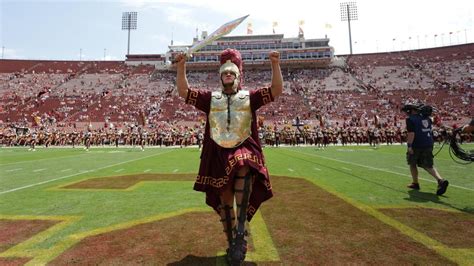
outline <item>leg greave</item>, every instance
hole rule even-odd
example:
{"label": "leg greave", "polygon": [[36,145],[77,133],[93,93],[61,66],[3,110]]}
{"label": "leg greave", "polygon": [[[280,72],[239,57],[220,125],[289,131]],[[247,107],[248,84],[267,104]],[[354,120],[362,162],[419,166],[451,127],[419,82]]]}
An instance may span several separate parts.
{"label": "leg greave", "polygon": [[[233,240],[233,231],[232,233],[234,217],[233,212],[233,207],[226,205],[224,205],[221,210],[221,214],[221,218],[222,216],[221,221],[224,225],[224,231],[226,234],[229,246],[230,247],[231,247]],[[224,212],[224,216],[222,214],[222,210]]]}
{"label": "leg greave", "polygon": [[249,172],[244,178],[244,185],[243,190],[234,189],[235,193],[242,193],[242,200],[238,206],[240,209],[238,216],[238,221],[237,225],[235,238],[233,242],[231,247],[230,258],[230,265],[241,265],[245,258],[247,250],[247,241],[245,240],[246,232],[245,227],[245,223],[247,216],[247,209],[249,201],[251,181],[252,178]]}

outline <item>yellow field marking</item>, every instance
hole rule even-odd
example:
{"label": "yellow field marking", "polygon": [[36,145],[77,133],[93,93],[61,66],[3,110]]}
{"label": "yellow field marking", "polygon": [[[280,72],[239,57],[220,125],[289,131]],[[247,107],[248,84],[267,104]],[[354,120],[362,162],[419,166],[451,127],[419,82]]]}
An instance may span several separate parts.
{"label": "yellow field marking", "polygon": [[[259,212],[256,213],[250,225],[253,238],[255,251],[249,252],[247,256],[248,260],[253,261],[279,261],[280,259],[276,248],[274,245],[263,218]],[[95,189],[65,188],[67,186],[77,183],[82,181],[72,182],[66,185],[62,185],[48,190],[61,191],[112,191],[123,192],[135,190],[148,183],[166,183],[170,182],[177,183],[175,182],[191,183],[194,181],[160,181],[146,180],[144,181],[140,181],[127,188],[121,189]],[[82,239],[88,236],[76,235],[72,235],[71,238],[77,238]],[[101,234],[105,232],[100,232],[90,231],[91,235]],[[122,228],[115,228],[109,227],[110,231],[121,229]],[[140,223],[139,222],[135,224],[135,220],[132,225],[123,228],[127,228]],[[73,244],[78,241],[68,241]]]}
{"label": "yellow field marking", "polygon": [[67,186],[82,182],[83,181],[94,179],[89,176],[90,177],[85,177],[78,180],[71,181],[69,182],[60,184],[56,186],[50,187],[45,189],[45,191],[73,191],[76,189],[72,189],[64,188]]}
{"label": "yellow field marking", "polygon": [[253,217],[251,223],[249,223],[251,231],[254,250],[253,252],[249,252],[247,256],[248,261],[261,262],[280,261],[280,257],[271,237],[267,227],[263,218],[261,212],[257,212]]}
{"label": "yellow field marking", "polygon": [[171,183],[176,184],[180,183],[185,184],[189,183],[190,184],[194,183],[194,181],[171,181],[169,180],[163,181],[145,180],[143,181],[139,181],[132,185],[126,188],[64,188],[67,186],[72,185],[79,182],[73,182],[69,184],[59,186],[47,189],[49,191],[60,191],[65,192],[63,191],[70,192],[74,191],[93,192],[113,192],[111,191],[118,192],[126,192],[133,191],[145,185],[146,184],[158,184],[162,183],[163,184],[173,182]]}
{"label": "yellow field marking", "polygon": [[113,231],[129,228],[138,225],[144,224],[161,220],[174,217],[188,213],[193,212],[210,212],[209,207],[196,207],[183,209],[172,212],[160,214],[136,220],[114,225],[96,229],[86,232],[70,235],[71,238],[76,238],[82,239],[88,237],[110,232]]}
{"label": "yellow field marking", "polygon": [[317,183],[314,179],[306,179],[330,193],[338,197],[360,210],[370,215],[384,223],[396,229],[403,234],[426,246],[441,255],[460,265],[471,265],[474,260],[474,249],[460,249],[450,248],[420,232],[386,215],[374,208],[352,199],[338,192],[334,189],[325,184]]}
{"label": "yellow field marking", "polygon": [[[257,212],[253,217],[252,221],[249,224],[252,236],[253,251],[248,251],[246,257],[246,261],[257,262],[276,262],[280,261],[280,257],[271,237],[264,220],[260,212]],[[215,265],[227,265],[225,258],[226,253],[223,250],[217,253],[218,258]]]}
{"label": "yellow field marking", "polygon": [[136,220],[95,229],[90,231],[74,234],[70,235],[64,239],[48,250],[41,250],[41,252],[35,253],[34,258],[26,264],[28,265],[44,265],[53,260],[58,256],[77,243],[86,238],[89,237],[118,230],[130,228],[137,225],[148,223],[165,219],[181,215],[192,212],[208,212],[211,210],[207,207],[197,207],[193,208],[189,208],[176,211],[168,213],[165,213]]}
{"label": "yellow field marking", "polygon": [[457,213],[461,214],[466,213],[459,210],[453,209],[447,209],[442,207],[434,206],[430,206],[428,207],[417,204],[405,205],[407,204],[401,204],[399,205],[370,205],[372,208],[377,209],[411,209],[415,208],[424,209],[430,209],[442,211],[452,213]]}
{"label": "yellow field marking", "polygon": [[34,249],[33,246],[44,241],[52,235],[57,232],[61,230],[82,218],[75,216],[43,216],[21,215],[8,216],[6,215],[0,215],[0,219],[17,220],[47,220],[58,221],[60,222],[47,229],[37,234],[31,238],[1,253],[0,252],[0,257],[25,257],[29,258],[38,256],[43,253],[48,251],[44,250]]}
{"label": "yellow field marking", "polygon": [[169,181],[171,180],[164,181],[160,181],[147,180],[143,181],[140,181],[129,187],[125,189],[120,189],[123,191],[133,191],[147,184],[165,184],[169,183],[185,185],[186,184],[191,184],[190,186],[191,188],[193,183],[194,185],[194,181]]}
{"label": "yellow field marking", "polygon": [[[26,264],[29,265],[42,265],[48,263],[71,247],[85,238],[117,230],[129,228],[138,225],[156,221],[184,214],[190,212],[209,212],[209,207],[198,207],[179,210],[174,212],[161,214],[137,220],[100,228],[85,232],[70,235],[49,249],[33,249],[32,246],[42,242],[55,233],[61,230],[71,224],[78,221],[81,217],[69,216],[4,216],[0,215],[0,219],[23,220],[56,220],[61,222],[25,241],[11,248],[0,254],[0,257],[23,257],[34,258]],[[376,208],[357,201],[346,196],[340,193],[333,188],[327,185],[318,183],[313,179],[303,178],[345,201],[360,210],[370,215],[384,223],[396,229],[403,234],[415,240],[445,257],[461,265],[470,265],[474,260],[474,249],[460,249],[450,248],[420,232],[384,214]],[[253,236],[252,238],[255,250],[248,253],[247,258],[250,261],[280,261],[279,256],[261,214],[258,211],[250,225]],[[113,189],[117,191],[127,191],[134,190],[148,182],[158,183],[163,182],[193,182],[191,181],[141,181],[126,189]],[[74,190],[83,191],[87,190],[94,191],[99,191],[96,189],[64,189],[65,184],[52,190],[69,191]],[[390,208],[411,207],[413,206],[377,206],[381,208]],[[440,209],[444,211],[458,212],[450,209]],[[99,190],[112,191],[109,189],[100,189]],[[70,183],[73,184],[79,182],[77,181]],[[225,254],[221,252],[217,255]]]}
{"label": "yellow field marking", "polygon": [[[195,182],[190,180],[189,181],[183,180],[174,181],[170,180],[145,180],[136,182],[135,184],[127,188],[120,188],[112,189],[100,188],[96,189],[92,188],[65,188],[68,186],[74,185],[85,181],[97,179],[107,178],[111,178],[111,182],[114,176],[105,176],[103,177],[86,177],[66,183],[60,184],[56,186],[45,189],[47,191],[129,191],[134,190],[139,187],[143,185],[139,183],[148,182]],[[143,173],[137,173],[133,174],[122,175],[124,176],[130,176],[143,175]],[[163,174],[146,174],[151,176],[155,175],[159,177],[161,175],[166,175],[168,174]],[[192,175],[194,174],[189,174]]]}

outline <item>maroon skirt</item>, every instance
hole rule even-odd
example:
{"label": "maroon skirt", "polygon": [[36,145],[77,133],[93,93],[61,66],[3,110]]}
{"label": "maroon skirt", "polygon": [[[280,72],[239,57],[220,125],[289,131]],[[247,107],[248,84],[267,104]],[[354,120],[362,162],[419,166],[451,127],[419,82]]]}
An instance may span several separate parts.
{"label": "maroon skirt", "polygon": [[266,201],[273,196],[272,189],[267,168],[265,166],[264,158],[260,144],[254,140],[251,136],[236,148],[224,148],[217,145],[211,138],[205,138],[202,152],[199,172],[194,185],[194,190],[206,192],[206,203],[218,212],[218,208],[221,203],[219,194],[228,186],[234,184],[233,179],[237,170],[242,166],[246,165],[250,167],[252,174],[256,177],[252,187],[252,192],[249,199],[249,204],[247,212],[247,220],[250,221],[262,202]]}

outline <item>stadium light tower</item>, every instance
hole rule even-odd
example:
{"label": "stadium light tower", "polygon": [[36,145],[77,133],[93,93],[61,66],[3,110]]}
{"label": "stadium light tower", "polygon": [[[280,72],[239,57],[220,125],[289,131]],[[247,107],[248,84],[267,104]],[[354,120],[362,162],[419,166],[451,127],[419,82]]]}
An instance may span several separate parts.
{"label": "stadium light tower", "polygon": [[358,20],[357,9],[357,7],[356,2],[343,2],[345,3],[340,3],[341,19],[341,21],[348,21],[349,34],[350,54],[352,54],[352,49],[351,30],[351,23],[350,25],[351,20]]}
{"label": "stadium light tower", "polygon": [[128,38],[127,55],[129,55],[130,49],[130,31],[132,30],[136,30],[137,28],[137,12],[123,12],[122,15],[122,30],[128,30]]}

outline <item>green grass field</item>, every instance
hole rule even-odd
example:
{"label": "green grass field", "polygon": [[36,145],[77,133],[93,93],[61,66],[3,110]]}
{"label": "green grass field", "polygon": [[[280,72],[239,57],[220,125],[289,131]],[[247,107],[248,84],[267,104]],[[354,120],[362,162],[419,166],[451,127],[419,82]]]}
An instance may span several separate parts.
{"label": "green grass field", "polygon": [[[474,164],[463,165],[453,162],[446,147],[435,159],[435,165],[442,176],[451,182],[445,196],[436,196],[436,181],[424,171],[420,170],[421,191],[411,191],[405,187],[411,180],[405,157],[406,146],[382,146],[376,149],[365,146],[331,147],[321,150],[311,147],[296,147],[264,148],[264,155],[272,180],[274,197],[263,204],[256,218],[250,223],[252,234],[252,247],[247,260],[259,264],[380,264],[474,264]],[[149,232],[160,231],[160,228],[175,228],[181,222],[183,227],[175,231],[190,237],[189,241],[172,242],[181,236],[171,236],[165,247],[173,247],[160,255],[160,242],[152,244],[155,250],[144,256],[141,252],[147,246],[135,247],[140,241],[135,239],[129,243],[122,237],[119,243],[131,249],[140,249],[142,260],[124,259],[125,255],[136,259],[132,252],[112,259],[105,258],[114,248],[112,242],[101,242],[100,248],[107,247],[100,257],[86,263],[101,264],[166,264],[176,262],[175,265],[220,264],[224,246],[209,251],[200,246],[211,245],[213,234],[224,244],[218,218],[204,202],[204,194],[192,190],[194,176],[198,169],[200,151],[196,148],[149,148],[142,152],[138,149],[93,148],[88,152],[80,148],[40,148],[31,153],[25,148],[1,148],[0,153],[0,263],[39,265],[44,264],[85,263],[74,250],[86,250],[85,244],[96,237],[129,234],[131,240],[140,227],[153,225]],[[201,219],[206,220],[213,219],[209,226],[193,227],[195,231],[187,232],[187,224],[195,226],[193,219]],[[96,179],[98,187],[86,188],[76,184]],[[209,236],[194,246],[195,236]],[[137,179],[129,185],[123,185],[127,176]],[[163,235],[172,230],[165,229]]]}

